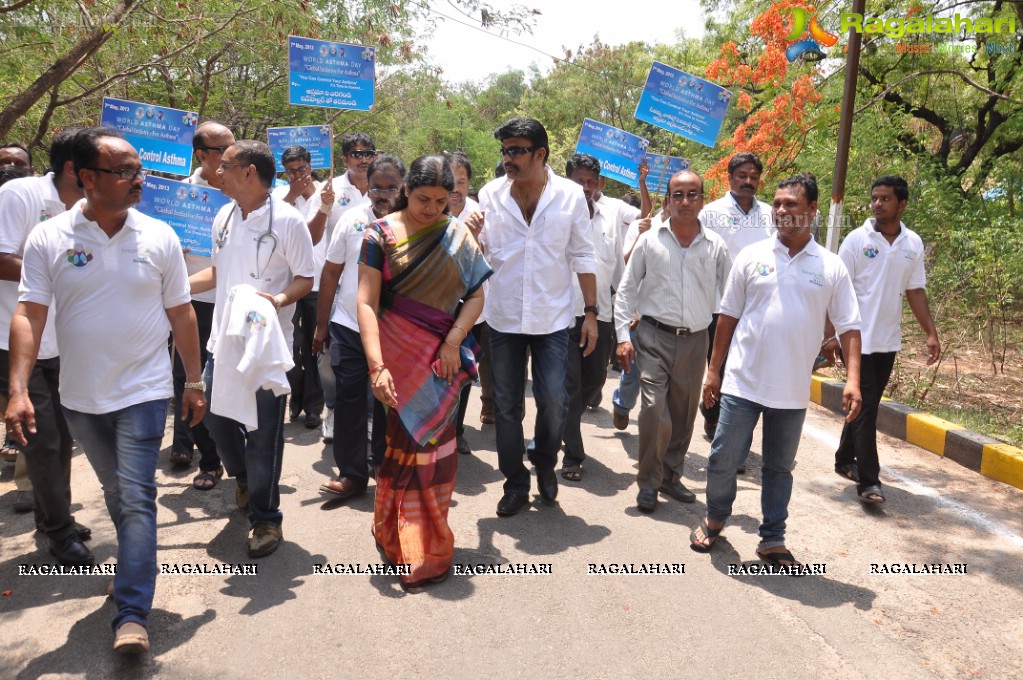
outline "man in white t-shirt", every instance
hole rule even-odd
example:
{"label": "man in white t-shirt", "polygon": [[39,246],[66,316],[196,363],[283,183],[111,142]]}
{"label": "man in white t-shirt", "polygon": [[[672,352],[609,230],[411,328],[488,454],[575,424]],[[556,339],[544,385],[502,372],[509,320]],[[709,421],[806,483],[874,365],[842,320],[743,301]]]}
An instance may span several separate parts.
{"label": "man in white t-shirt", "polygon": [[[59,391],[60,359],[51,314],[43,330],[38,355],[29,380],[30,397],[36,409],[37,433],[29,437],[27,447],[18,455],[23,463],[35,494],[34,510],[37,528],[47,536],[50,552],[61,562],[67,564],[92,564],[93,556],[81,541],[91,536],[90,530],[75,523],[71,510],[71,457],[73,444],[61,406]],[[79,128],[67,128],[55,136],[50,146],[50,165],[54,171],[42,177],[27,177],[9,182],[0,189],[0,331],[0,391],[6,399],[9,374],[9,339],[10,323],[18,303],[18,283],[21,278],[24,247],[30,233],[37,225],[58,215],[80,200],[84,195],[75,176],[72,157],[74,140]]]}
{"label": "man in white t-shirt", "polygon": [[[321,486],[319,490],[336,495],[340,499],[352,498],[365,492],[370,474],[366,458],[367,396],[369,389],[368,367],[362,343],[357,316],[358,264],[366,227],[392,212],[400,194],[405,168],[401,160],[391,154],[378,154],[367,172],[369,203],[346,212],[335,229],[327,250],[321,280],[321,293],[312,351],[319,352],[327,346],[336,384],[333,453],[340,475]],[[374,458],[382,441],[384,424],[382,407],[374,399]]]}
{"label": "man in white t-shirt", "polygon": [[315,429],[321,425],[321,416],[324,405],[324,391],[317,365],[317,357],[312,351],[313,332],[315,327],[320,276],[330,235],[342,210],[335,202],[335,194],[330,180],[317,185],[311,163],[311,154],[303,146],[292,146],[284,150],[281,161],[290,182],[273,190],[272,195],[295,207],[304,217],[312,239],[315,271],[312,290],[296,303],[294,318],[294,340],[293,357],[295,366],[287,375],[291,387],[290,408],[290,420],[296,420],[305,412],[304,424],[307,429]]}
{"label": "man in white t-shirt", "polygon": [[[214,488],[223,472],[215,444],[204,422],[200,422],[193,427],[180,418],[180,404],[184,389],[184,370],[179,357],[175,354],[174,363],[174,433],[170,457],[170,462],[175,465],[184,466],[190,465],[196,448],[200,453],[199,472],[193,480],[193,488],[205,491]],[[220,178],[217,173],[224,151],[236,140],[231,130],[218,122],[207,121],[197,126],[193,139],[193,152],[199,165],[186,181],[193,185],[220,189]],[[206,347],[210,336],[215,298],[213,290],[191,296],[199,330],[200,360],[204,366],[207,359]],[[210,268],[210,258],[187,251],[184,256],[188,275]]]}
{"label": "man in white t-shirt", "polygon": [[[691,548],[708,553],[729,518],[737,491],[737,467],[747,456],[758,420],[763,416],[763,471],[761,497],[763,516],[757,555],[772,566],[800,576],[799,564],[785,546],[785,528],[793,482],[792,473],[810,394],[811,368],[817,355],[826,313],[832,319],[847,359],[848,375],[842,401],[850,422],[860,411],[859,368],[860,348],[859,311],[849,274],[839,258],[814,242],[809,228],[817,211],[818,188],[814,176],[805,173],[780,181],[771,211],[777,237],[745,247],[734,260],[719,308],[718,328],[703,391],[705,405],[721,402],[720,420],[712,444],[707,473],[707,517],[690,535]],[[723,382],[719,370],[726,353],[730,356]]]}
{"label": "man in white t-shirt", "polygon": [[[880,468],[876,443],[876,425],[878,409],[893,367],[896,354],[901,348],[902,300],[904,296],[927,338],[928,365],[934,364],[940,357],[940,344],[925,292],[924,246],[920,237],[900,222],[908,202],[909,190],[906,180],[896,176],[882,176],[872,184],[870,205],[873,216],[846,237],[838,251],[849,272],[857,297],[863,322],[860,379],[863,405],[858,417],[844,425],[835,459],[835,469],[838,474],[857,483],[857,495],[863,503],[877,504],[885,502],[879,479]],[[833,361],[838,344],[830,323],[825,328],[824,352]]]}
{"label": "man in white t-shirt", "polygon": [[[212,267],[190,277],[193,293],[216,288],[216,302],[204,376],[208,392],[212,390],[218,332],[233,287],[240,284],[250,284],[277,309],[286,343],[290,346],[293,338],[292,305],[311,290],[314,271],[312,241],[304,218],[295,208],[269,195],[276,172],[276,163],[270,148],[260,142],[242,139],[225,150],[219,171],[223,192],[234,200],[222,208],[214,220]],[[247,432],[236,420],[216,415],[217,405],[212,403],[206,422],[228,473],[237,478],[236,500],[239,508],[249,510],[250,530],[248,546],[249,557],[262,557],[273,553],[282,541],[279,489],[283,452],[283,423],[286,395],[277,396],[272,389],[260,389],[257,393],[258,428]]]}
{"label": "man in white t-shirt", "polygon": [[332,184],[335,195],[336,204],[343,212],[370,202],[367,194],[368,186],[367,171],[376,154],[376,150],[374,142],[368,134],[355,132],[345,134],[342,138],[342,156],[347,172],[333,179]]}
{"label": "man in white t-shirt", "polygon": [[115,131],[95,128],[79,132],[74,141],[73,161],[76,176],[84,188],[85,200],[31,232],[25,247],[19,305],[12,320],[10,402],[6,416],[7,426],[21,442],[38,428],[27,386],[46,320],[52,305],[58,345],[61,349],[60,397],[70,430],[83,449],[103,487],[106,504],[117,531],[117,573],[113,584],[115,652],[138,653],[149,649],[147,621],[152,605],[157,571],[156,466],[166,422],[168,402],[173,393],[170,359],[165,345],[170,331],[186,368],[185,412],[195,423],[205,412],[199,361],[198,335],[179,238],[170,227],[131,208],[140,200],[144,175],[136,150]]}
{"label": "man in white t-shirt", "polygon": [[[755,194],[760,189],[763,164],[755,153],[742,152],[736,154],[729,160],[728,167],[729,192],[723,197],[706,205],[700,216],[701,223],[723,239],[728,249],[730,257],[734,260],[744,247],[771,237],[771,206],[757,199]],[[717,426],[720,406],[716,404],[710,409],[701,403],[701,409],[704,419],[704,432],[707,439],[712,439]],[[707,358],[709,364],[717,323],[716,313],[708,330],[710,342]],[[745,471],[745,460],[739,467],[740,473]],[[720,368],[724,371],[728,357]]]}

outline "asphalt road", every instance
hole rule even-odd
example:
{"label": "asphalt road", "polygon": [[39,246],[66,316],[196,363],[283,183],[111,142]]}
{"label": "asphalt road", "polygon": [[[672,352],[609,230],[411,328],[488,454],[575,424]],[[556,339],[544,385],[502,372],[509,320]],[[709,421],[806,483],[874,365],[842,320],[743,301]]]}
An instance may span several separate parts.
{"label": "asphalt road", "polygon": [[[317,489],[332,473],[331,451],[299,423],[287,425],[282,494],[285,542],[276,554],[255,562],[246,556],[246,518],[234,505],[234,481],[225,480],[212,492],[197,492],[189,486],[195,471],[170,471],[163,452],[159,476],[159,562],[170,565],[258,563],[257,575],[161,575],[150,624],[153,651],[137,660],[118,657],[110,652],[112,603],[105,595],[109,576],[18,576],[19,566],[52,563],[28,515],[14,515],[9,466],[0,487],[0,678],[362,678],[475,677],[636,678],[698,675],[703,678],[999,678],[1022,677],[1023,635],[1023,493],[904,443],[881,437],[887,505],[865,508],[856,501],[854,487],[832,472],[832,455],[841,425],[838,417],[811,404],[797,463],[787,545],[802,562],[825,565],[826,574],[804,577],[729,575],[729,565],[756,564],[760,463],[758,434],[747,474],[741,477],[734,516],[711,556],[689,550],[688,533],[703,513],[707,442],[697,435],[687,459],[686,482],[699,496],[689,507],[665,497],[650,517],[635,510],[636,423],[618,433],[605,406],[583,416],[589,456],[582,484],[562,482],[556,507],[534,504],[515,518],[495,517],[503,479],[497,468],[493,426],[478,426],[478,391],[474,390],[467,420],[474,455],[461,457],[451,520],[458,564],[520,564],[549,574],[452,575],[444,584],[405,592],[393,576],[315,574],[315,564],[376,566],[382,562],[371,537],[372,493],[347,504],[330,502]],[[91,546],[100,562],[114,562],[115,538],[94,473],[79,453],[72,464],[77,518],[95,530]],[[872,574],[872,565],[966,564],[966,574]],[[652,564],[684,565],[684,574],[587,574],[591,567]],[[609,404],[613,384],[609,379],[603,402]]]}

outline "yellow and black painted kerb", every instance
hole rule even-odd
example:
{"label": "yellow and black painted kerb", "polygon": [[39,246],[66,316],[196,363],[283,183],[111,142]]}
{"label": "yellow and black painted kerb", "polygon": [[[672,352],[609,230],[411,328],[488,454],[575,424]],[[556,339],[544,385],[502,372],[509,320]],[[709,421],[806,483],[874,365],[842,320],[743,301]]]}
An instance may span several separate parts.
{"label": "yellow and black painted kerb", "polygon": [[[878,431],[918,446],[990,478],[1023,489],[1023,450],[971,431],[959,425],[885,398],[881,403],[878,415]],[[842,394],[844,383],[814,375],[811,390],[811,400],[837,413],[842,413]]]}

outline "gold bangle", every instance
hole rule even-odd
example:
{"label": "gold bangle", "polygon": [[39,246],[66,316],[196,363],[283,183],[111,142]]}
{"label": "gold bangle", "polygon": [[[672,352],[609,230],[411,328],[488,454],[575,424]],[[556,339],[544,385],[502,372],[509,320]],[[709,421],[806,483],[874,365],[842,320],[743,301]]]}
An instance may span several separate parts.
{"label": "gold bangle", "polygon": [[443,342],[443,344],[447,345],[454,348],[459,349],[461,345],[449,343],[446,339]]}
{"label": "gold bangle", "polygon": [[456,328],[462,331],[464,335],[463,339],[469,335],[469,333],[466,329],[461,326],[457,324],[453,324],[452,328]]}

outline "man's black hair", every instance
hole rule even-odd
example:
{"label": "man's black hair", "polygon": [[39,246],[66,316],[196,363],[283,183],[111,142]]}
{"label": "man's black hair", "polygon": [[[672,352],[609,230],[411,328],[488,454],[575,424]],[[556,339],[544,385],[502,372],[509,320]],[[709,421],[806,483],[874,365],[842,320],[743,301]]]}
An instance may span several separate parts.
{"label": "man's black hair", "polygon": [[584,169],[594,171],[599,177],[601,170],[600,162],[594,156],[587,154],[582,154],[576,153],[566,163],[565,176],[570,178],[573,172],[577,169]]}
{"label": "man's black hair", "polygon": [[375,144],[372,138],[367,134],[359,132],[346,133],[342,138],[342,154],[346,156],[350,154],[355,148],[358,145],[368,146],[370,150],[376,150]]}
{"label": "man's black hair", "polygon": [[530,118],[520,117],[509,120],[494,130],[494,138],[500,141],[514,137],[524,138],[529,140],[534,149],[544,149],[545,153],[544,160],[548,160],[550,155],[548,134],[541,122]]}
{"label": "man's black hair", "polygon": [[909,195],[909,188],[907,182],[903,177],[887,175],[876,178],[871,187],[871,191],[878,186],[886,186],[892,188],[896,197],[899,202],[908,201]]}
{"label": "man's black hair", "polygon": [[276,175],[276,162],[270,148],[264,143],[252,140],[239,140],[229,147],[236,149],[237,162],[244,168],[250,165],[254,165],[261,183],[268,189],[272,186]]}
{"label": "man's black hair", "polygon": [[304,147],[299,145],[295,145],[286,148],[282,155],[281,161],[282,165],[298,160],[304,161],[311,164],[311,157],[310,152]]}
{"label": "man's black hair", "polygon": [[72,150],[72,158],[75,175],[79,187],[83,187],[80,177],[80,170],[95,167],[98,161],[100,153],[100,147],[99,140],[106,137],[124,139],[123,135],[116,129],[108,127],[95,127],[81,130],[73,137]]}
{"label": "man's black hair", "polygon": [[733,156],[729,161],[727,168],[728,175],[734,174],[737,169],[743,165],[748,164],[753,164],[759,174],[763,172],[763,165],[760,159],[755,153],[749,152],[742,152]]}
{"label": "man's black hair", "polygon": [[780,189],[797,186],[802,187],[808,203],[813,203],[817,201],[819,193],[816,178],[812,173],[805,172],[783,179],[778,183],[777,188]]}

